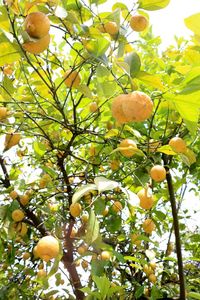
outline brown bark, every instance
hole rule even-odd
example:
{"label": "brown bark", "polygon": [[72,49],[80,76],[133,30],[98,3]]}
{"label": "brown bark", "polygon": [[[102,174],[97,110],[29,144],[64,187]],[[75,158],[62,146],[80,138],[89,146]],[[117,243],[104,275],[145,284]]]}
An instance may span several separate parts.
{"label": "brown bark", "polygon": [[180,299],[182,300],[186,300],[185,287],[184,272],[183,267],[183,263],[181,247],[181,243],[179,227],[178,216],[176,204],[176,202],[174,190],[172,179],[168,165],[168,160],[166,155],[163,155],[163,159],[165,166],[166,171],[167,173],[166,177],[169,195],[172,210],[173,220],[173,225],[175,236],[176,245],[176,249],[178,264],[178,268],[180,287]]}

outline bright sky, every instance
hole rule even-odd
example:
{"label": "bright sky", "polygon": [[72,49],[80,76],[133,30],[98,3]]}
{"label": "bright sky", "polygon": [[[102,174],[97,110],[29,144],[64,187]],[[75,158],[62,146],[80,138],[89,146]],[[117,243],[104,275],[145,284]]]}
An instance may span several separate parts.
{"label": "bright sky", "polygon": [[150,23],[151,23],[153,27],[153,31],[155,35],[159,35],[162,39],[163,45],[165,46],[170,44],[174,44],[174,35],[179,36],[189,37],[193,33],[184,25],[184,19],[193,14],[200,12],[200,0],[171,0],[170,4],[164,9],[151,12],[149,12],[150,19]]}

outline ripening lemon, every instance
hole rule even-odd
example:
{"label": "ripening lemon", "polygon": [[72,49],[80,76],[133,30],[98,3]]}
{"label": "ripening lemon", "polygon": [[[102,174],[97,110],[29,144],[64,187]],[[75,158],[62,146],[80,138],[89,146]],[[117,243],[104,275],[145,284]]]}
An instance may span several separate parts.
{"label": "ripening lemon", "polygon": [[33,254],[35,259],[39,258],[39,256],[37,250],[37,244],[33,249]]}
{"label": "ripening lemon", "polygon": [[111,255],[109,251],[102,251],[100,255],[101,260],[105,260],[104,261],[110,260],[111,256]]}
{"label": "ripening lemon", "polygon": [[29,259],[31,255],[30,254],[29,252],[24,252],[23,256],[22,257],[23,260],[25,260]]}
{"label": "ripening lemon", "polygon": [[19,222],[23,220],[25,216],[24,212],[22,210],[18,209],[17,209],[13,211],[12,214],[12,218],[15,222]]}
{"label": "ripening lemon", "polygon": [[103,26],[105,30],[105,32],[111,35],[116,35],[119,31],[119,30],[118,26],[116,22],[108,21],[110,22],[105,23]]}
{"label": "ripening lemon", "polygon": [[148,278],[151,283],[155,284],[157,282],[157,278],[154,274],[150,274]]}
{"label": "ripening lemon", "polygon": [[81,205],[78,203],[72,203],[70,206],[70,212],[73,217],[76,217],[80,216],[82,209]]}
{"label": "ripening lemon", "polygon": [[167,254],[167,256],[171,255],[171,254],[174,250],[174,243],[170,242],[169,242],[167,246],[166,256]]}
{"label": "ripening lemon", "polygon": [[155,270],[157,266],[155,262],[150,262],[149,265],[152,269],[153,270]]}
{"label": "ripening lemon", "polygon": [[135,15],[131,17],[130,22],[130,26],[134,31],[139,32],[143,31],[147,28],[148,24],[148,21],[146,17],[142,15]]}
{"label": "ripening lemon", "polygon": [[89,219],[89,217],[88,213],[84,213],[81,217],[81,221],[84,223],[87,223]]}
{"label": "ripening lemon", "polygon": [[77,248],[77,250],[78,254],[82,255],[88,250],[88,246],[85,244],[83,244]]}
{"label": "ripening lemon", "polygon": [[18,193],[14,190],[12,191],[11,191],[9,195],[13,200],[17,198],[18,197]]}
{"label": "ripening lemon", "polygon": [[0,120],[2,120],[6,118],[8,113],[8,112],[6,107],[0,107]]}
{"label": "ripening lemon", "polygon": [[82,268],[84,269],[88,269],[89,265],[89,263],[85,260],[83,260],[81,264]]}
{"label": "ripening lemon", "polygon": [[144,273],[148,276],[153,273],[153,269],[150,267],[152,266],[150,266],[146,264],[145,264],[143,268]]}
{"label": "ripening lemon", "polygon": [[20,133],[7,133],[5,139],[4,146],[5,144],[5,150],[7,150],[14,146],[18,144],[21,138],[21,137]]}
{"label": "ripening lemon", "polygon": [[89,105],[89,109],[91,113],[94,113],[98,111],[98,104],[95,102],[91,102]]}
{"label": "ripening lemon", "polygon": [[89,149],[89,156],[90,156],[94,157],[97,153],[97,150],[95,146],[91,145]]}
{"label": "ripening lemon", "polygon": [[28,14],[25,20],[24,24],[26,32],[32,37],[35,38],[42,38],[47,35],[50,29],[50,22],[48,16],[41,12],[33,12],[29,14]]}
{"label": "ripening lemon", "polygon": [[120,165],[120,161],[118,160],[112,160],[110,163],[110,167],[112,171],[117,171],[119,169]]}
{"label": "ripening lemon", "polygon": [[141,244],[141,240],[137,239],[139,238],[139,234],[134,233],[130,235],[130,237],[132,244],[136,245],[138,248]]}
{"label": "ripening lemon", "polygon": [[76,88],[80,85],[81,79],[81,78],[79,74],[76,70],[69,69],[64,75],[65,80],[64,82],[67,87],[71,88],[74,87],[72,88]]}
{"label": "ripening lemon", "polygon": [[57,239],[52,236],[46,236],[42,238],[38,241],[36,248],[36,255],[42,259],[43,260],[47,262],[51,259],[57,257],[59,253],[59,243]]}
{"label": "ripening lemon", "polygon": [[182,138],[178,137],[176,137],[172,138],[169,142],[169,144],[174,152],[181,153],[185,153],[187,150],[187,146],[185,142]]}
{"label": "ripening lemon", "polygon": [[28,228],[26,224],[27,223],[21,222],[23,223],[19,223],[16,230],[17,230],[18,234],[22,237],[23,237],[27,234]]}
{"label": "ripening lemon", "polygon": [[120,151],[122,155],[126,157],[130,157],[134,155],[136,153],[137,147],[136,143],[133,140],[129,139],[125,139],[121,141],[119,145]]}
{"label": "ripening lemon", "polygon": [[43,269],[39,269],[41,270],[38,270],[37,275],[38,278],[43,278],[47,276],[47,272]]}
{"label": "ripening lemon", "polygon": [[3,74],[9,76],[13,74],[13,70],[12,66],[8,64],[9,65],[5,65],[3,68]]}
{"label": "ripening lemon", "polygon": [[46,187],[52,180],[51,176],[50,175],[45,173],[46,174],[43,174],[39,181],[39,186],[41,189]]}
{"label": "ripening lemon", "polygon": [[152,208],[152,207],[154,203],[154,201],[153,196],[148,194],[148,189],[146,188],[144,188],[140,190],[137,194],[138,198],[139,196],[140,202],[140,206],[144,209],[148,209]]}
{"label": "ripening lemon", "polygon": [[109,210],[107,206],[103,211],[102,214],[103,217],[107,216],[109,212]]}
{"label": "ripening lemon", "polygon": [[28,194],[24,194],[26,195],[22,195],[20,198],[20,203],[24,206],[26,206],[28,203],[30,198]]}
{"label": "ripening lemon", "polygon": [[112,210],[117,213],[121,211],[123,208],[121,202],[117,201],[115,201],[112,206]]}
{"label": "ripening lemon", "polygon": [[151,178],[157,182],[160,182],[166,179],[166,171],[164,167],[160,165],[156,165],[152,167],[150,171],[150,174]]}
{"label": "ripening lemon", "polygon": [[127,97],[126,96],[128,95],[123,94],[121,95],[120,95],[115,98],[114,99],[112,103],[111,109],[112,113],[112,115],[116,120],[118,123],[122,124],[128,122],[128,121],[122,109],[122,103],[125,102],[125,101]]}
{"label": "ripening lemon", "polygon": [[132,122],[141,122],[146,120],[151,116],[153,109],[153,103],[150,97],[146,94],[142,92],[138,91],[134,91],[133,93],[119,95],[113,100],[111,109],[113,117],[115,118],[117,122],[123,124],[123,123]]}
{"label": "ripening lemon", "polygon": [[153,220],[148,218],[148,219],[145,220],[142,225],[143,228],[146,233],[150,234],[154,231],[156,227],[154,222],[153,221]]}
{"label": "ripening lemon", "polygon": [[25,51],[26,51],[32,54],[39,54],[46,50],[49,46],[50,42],[50,36],[48,33],[47,35],[35,41],[29,41],[25,43],[22,45]]}

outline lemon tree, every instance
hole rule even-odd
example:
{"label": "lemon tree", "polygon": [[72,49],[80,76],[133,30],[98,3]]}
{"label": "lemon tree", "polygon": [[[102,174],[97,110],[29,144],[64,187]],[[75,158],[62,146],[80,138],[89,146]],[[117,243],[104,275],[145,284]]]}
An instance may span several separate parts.
{"label": "lemon tree", "polygon": [[177,38],[174,44],[161,51],[161,38],[154,35],[149,11],[167,8],[170,0],[136,0],[126,5],[123,1],[111,4],[109,0],[76,0],[62,1],[56,0],[32,1],[6,0],[0,2],[0,185],[0,299],[101,299],[200,299],[199,263],[200,257],[200,238],[198,210],[195,200],[199,192],[200,168],[199,140],[200,83],[199,13],[187,18],[184,23],[191,31],[191,39]]}

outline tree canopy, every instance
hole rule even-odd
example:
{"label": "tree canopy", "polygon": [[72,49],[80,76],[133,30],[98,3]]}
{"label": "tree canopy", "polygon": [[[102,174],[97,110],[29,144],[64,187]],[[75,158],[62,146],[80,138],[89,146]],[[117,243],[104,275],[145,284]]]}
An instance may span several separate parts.
{"label": "tree canopy", "polygon": [[0,164],[0,183],[1,187],[0,206],[0,299],[86,299],[90,300],[129,299],[200,299],[200,281],[199,277],[200,257],[200,234],[198,221],[198,209],[189,209],[199,194],[200,162],[199,116],[200,104],[200,13],[185,18],[185,26],[191,30],[191,40],[175,37],[175,43],[161,52],[161,39],[153,33],[149,11],[164,9],[171,0],[135,0],[130,3],[116,2],[112,5],[109,0],[41,0],[31,1],[5,0],[0,2],[0,131],[1,135]]}

